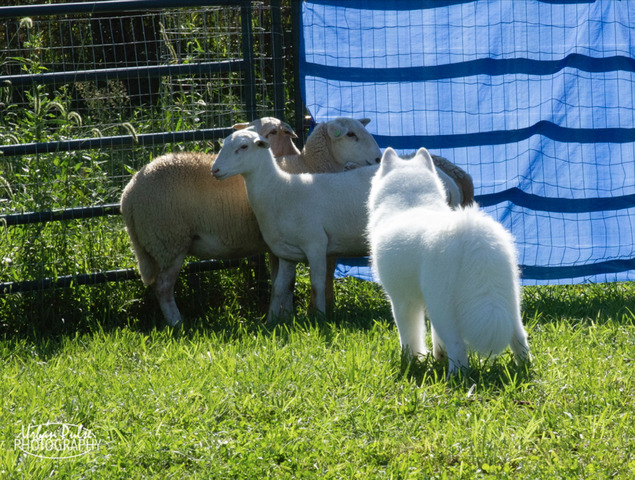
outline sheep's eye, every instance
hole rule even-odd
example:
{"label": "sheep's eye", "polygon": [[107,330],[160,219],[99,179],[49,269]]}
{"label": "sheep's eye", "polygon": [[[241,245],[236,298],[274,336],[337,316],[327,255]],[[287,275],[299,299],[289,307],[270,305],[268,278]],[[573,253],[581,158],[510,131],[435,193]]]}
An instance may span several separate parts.
{"label": "sheep's eye", "polygon": [[270,135],[275,135],[279,132],[277,130],[273,130],[266,136],[268,137]]}
{"label": "sheep's eye", "polygon": [[248,147],[249,146],[242,144],[244,145],[240,145],[236,151],[236,153],[240,151],[246,150]]}
{"label": "sheep's eye", "polygon": [[353,132],[349,132],[348,131],[347,136],[351,138],[355,138],[358,136]]}

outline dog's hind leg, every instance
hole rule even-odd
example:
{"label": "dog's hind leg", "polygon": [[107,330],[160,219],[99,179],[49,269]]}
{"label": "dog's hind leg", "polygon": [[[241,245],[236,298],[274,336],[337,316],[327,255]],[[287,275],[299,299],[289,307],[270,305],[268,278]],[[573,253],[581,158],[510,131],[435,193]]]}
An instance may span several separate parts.
{"label": "dog's hind leg", "polygon": [[444,344],[440,337],[437,335],[436,331],[431,324],[431,331],[433,350],[433,354],[434,358],[438,361],[444,361],[447,357],[446,349]]}
{"label": "dog's hind leg", "polygon": [[448,377],[459,372],[458,370],[468,366],[468,360],[466,346],[464,341],[457,329],[456,321],[452,317],[448,307],[444,305],[428,305],[428,312],[430,319],[433,335],[433,352],[437,360],[441,360],[443,351],[447,355],[448,361]]}
{"label": "dog's hind leg", "polygon": [[517,365],[520,365],[531,362],[531,358],[530,349],[527,340],[527,334],[519,320],[514,327],[510,347],[514,355],[514,359]]}
{"label": "dog's hind leg", "polygon": [[419,302],[414,302],[410,299],[398,299],[396,300],[391,297],[391,302],[393,314],[398,330],[402,349],[414,357],[416,357],[427,354],[427,349],[425,341],[426,331],[424,312],[423,306]]}

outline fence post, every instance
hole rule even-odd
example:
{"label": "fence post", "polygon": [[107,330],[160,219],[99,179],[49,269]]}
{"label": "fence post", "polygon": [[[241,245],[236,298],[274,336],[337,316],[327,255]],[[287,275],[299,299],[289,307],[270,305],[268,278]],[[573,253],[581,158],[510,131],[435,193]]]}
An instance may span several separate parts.
{"label": "fence post", "polygon": [[286,121],[285,114],[284,68],[283,47],[284,33],[281,18],[281,0],[271,0],[270,12],[271,16],[271,29],[273,64],[274,109],[274,116],[282,120]]}
{"label": "fence post", "polygon": [[253,41],[252,16],[251,0],[245,0],[241,8],[242,43],[243,57],[245,64],[245,86],[246,90],[245,94],[246,110],[249,122],[256,118],[255,77],[253,62]]}
{"label": "fence post", "polygon": [[291,0],[293,33],[293,49],[294,84],[295,129],[299,137],[300,148],[304,147],[304,131],[305,133],[304,121],[305,111],[301,91],[300,64],[300,55],[302,54],[300,46],[302,33],[301,0]]}

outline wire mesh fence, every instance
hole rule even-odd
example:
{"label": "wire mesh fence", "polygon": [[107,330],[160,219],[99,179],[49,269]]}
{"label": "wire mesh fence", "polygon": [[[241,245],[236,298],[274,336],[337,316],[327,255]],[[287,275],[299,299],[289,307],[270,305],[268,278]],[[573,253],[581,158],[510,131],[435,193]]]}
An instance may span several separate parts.
{"label": "wire mesh fence", "polygon": [[[47,287],[86,283],[85,274],[124,270],[119,277],[114,274],[93,276],[94,281],[130,277],[135,263],[117,206],[122,189],[137,170],[157,156],[172,151],[216,151],[233,124],[266,115],[285,117],[286,77],[288,52],[280,20],[287,17],[291,7],[275,2],[225,1],[145,2],[111,2],[0,8],[0,198],[0,294],[22,290],[39,291]],[[13,302],[12,310],[19,310],[22,295],[17,299],[5,294],[0,302]],[[91,216],[80,221],[67,219]]]}
{"label": "wire mesh fence", "polygon": [[[341,116],[372,117],[369,127],[381,148],[390,146],[406,154],[424,146],[466,170],[474,181],[476,202],[515,235],[524,284],[539,284],[629,281],[635,279],[635,43],[633,2],[572,2],[564,0],[513,2],[507,0],[444,2],[357,0],[342,2],[303,0],[302,31],[304,46],[300,67],[306,106],[318,122]],[[340,272],[372,279],[371,270],[355,261]]]}

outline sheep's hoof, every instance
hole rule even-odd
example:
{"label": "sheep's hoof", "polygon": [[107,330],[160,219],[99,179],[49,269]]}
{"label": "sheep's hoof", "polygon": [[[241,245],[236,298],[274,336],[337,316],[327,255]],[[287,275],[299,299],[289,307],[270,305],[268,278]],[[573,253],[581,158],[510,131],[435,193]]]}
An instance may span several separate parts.
{"label": "sheep's hoof", "polygon": [[182,328],[183,324],[183,322],[181,318],[180,318],[176,320],[166,320],[166,325],[174,329],[178,329]]}
{"label": "sheep's hoof", "polygon": [[277,325],[282,324],[288,322],[292,318],[293,314],[286,310],[282,310],[278,313],[274,313],[270,311],[268,314],[265,322],[265,326],[270,327],[274,327]]}

